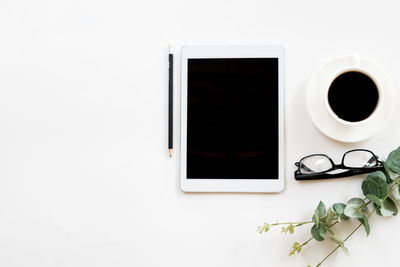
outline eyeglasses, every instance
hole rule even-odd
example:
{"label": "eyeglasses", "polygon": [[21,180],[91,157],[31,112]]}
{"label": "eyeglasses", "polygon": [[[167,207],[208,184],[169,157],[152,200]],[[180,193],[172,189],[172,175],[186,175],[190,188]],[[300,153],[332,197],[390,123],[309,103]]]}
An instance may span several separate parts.
{"label": "eyeglasses", "polygon": [[342,158],[341,164],[336,165],[331,158],[324,154],[313,154],[302,158],[300,161],[295,163],[298,168],[293,175],[296,180],[307,180],[326,179],[351,176],[361,174],[368,173],[384,169],[383,164],[373,152],[365,149],[354,149],[345,153]]}

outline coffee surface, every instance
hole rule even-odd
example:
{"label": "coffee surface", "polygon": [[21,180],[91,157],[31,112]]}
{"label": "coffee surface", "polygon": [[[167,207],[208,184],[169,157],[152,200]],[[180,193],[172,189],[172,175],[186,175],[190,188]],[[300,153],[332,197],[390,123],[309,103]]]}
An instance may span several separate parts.
{"label": "coffee surface", "polygon": [[328,103],[335,114],[340,118],[346,121],[353,122],[361,121],[367,119],[374,111],[377,105],[379,97],[378,89],[374,81],[368,75],[355,71],[349,71],[351,72],[346,72],[340,75],[332,82],[328,92]]}

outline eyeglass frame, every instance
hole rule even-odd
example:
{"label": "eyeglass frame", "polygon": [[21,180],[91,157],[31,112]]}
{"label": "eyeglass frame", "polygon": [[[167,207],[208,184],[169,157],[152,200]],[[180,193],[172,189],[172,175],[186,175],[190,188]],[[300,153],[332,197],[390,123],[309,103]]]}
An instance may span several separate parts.
{"label": "eyeglass frame", "polygon": [[[373,152],[369,150],[365,149],[353,149],[348,151],[343,154],[341,164],[335,164],[331,158],[325,154],[313,154],[306,156],[302,158],[294,164],[299,168],[294,172],[294,180],[311,180],[328,179],[346,177],[373,172],[374,171],[384,170],[383,164]],[[301,173],[300,168],[301,168],[300,163],[305,159],[314,156],[323,156],[327,158],[331,162],[332,166],[331,168],[325,171],[306,174]],[[344,160],[345,156],[350,153],[356,151],[364,151],[372,154],[371,160],[372,158],[376,161],[376,165],[368,167],[349,167],[344,165]],[[343,172],[331,174],[327,173],[336,169],[349,170]]]}

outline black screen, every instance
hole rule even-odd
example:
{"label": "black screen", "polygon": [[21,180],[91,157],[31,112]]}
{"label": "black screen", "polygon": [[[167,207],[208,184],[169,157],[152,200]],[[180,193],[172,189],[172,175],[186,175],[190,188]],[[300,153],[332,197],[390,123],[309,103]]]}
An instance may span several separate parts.
{"label": "black screen", "polygon": [[187,154],[187,179],[212,179],[278,179],[278,58],[220,58],[218,59],[188,59]]}

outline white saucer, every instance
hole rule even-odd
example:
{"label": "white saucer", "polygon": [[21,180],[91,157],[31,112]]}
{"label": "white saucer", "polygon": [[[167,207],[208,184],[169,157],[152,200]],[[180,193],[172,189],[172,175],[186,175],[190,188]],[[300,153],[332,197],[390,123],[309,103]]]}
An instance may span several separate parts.
{"label": "white saucer", "polygon": [[[307,90],[306,103],[309,114],[314,124],[322,133],[335,140],[348,143],[362,141],[372,136],[382,129],[389,121],[393,110],[395,97],[392,83],[382,69],[374,63],[358,56],[349,56],[336,59],[328,63],[317,70],[311,78]],[[363,123],[357,123],[352,125],[343,123],[332,115],[328,110],[325,103],[327,89],[332,81],[332,79],[345,70],[349,70],[354,69],[355,64],[357,64],[357,68],[372,75],[378,83],[382,91],[379,100],[380,102],[372,115]]]}

